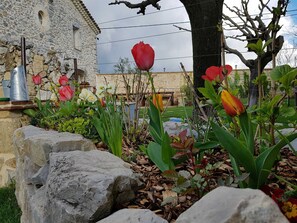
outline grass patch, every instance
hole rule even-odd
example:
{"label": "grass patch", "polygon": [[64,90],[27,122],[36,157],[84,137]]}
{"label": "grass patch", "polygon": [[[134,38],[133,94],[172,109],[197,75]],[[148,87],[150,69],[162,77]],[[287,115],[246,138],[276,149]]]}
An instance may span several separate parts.
{"label": "grass patch", "polygon": [[[164,113],[162,113],[162,120],[164,121],[168,121],[170,117],[171,118],[173,117],[178,118],[185,119],[188,117],[192,117],[193,107],[194,106],[176,106],[172,107],[167,107]],[[146,114],[147,110],[147,108],[141,108],[140,111],[140,118],[143,118],[143,115]],[[146,118],[148,118],[147,114],[145,117]]]}
{"label": "grass patch", "polygon": [[12,186],[8,186],[10,187],[6,187],[0,188],[0,222],[3,223],[20,223],[21,210],[20,209],[17,203],[17,201],[15,195],[15,188]]}
{"label": "grass patch", "polygon": [[183,119],[187,119],[188,117],[192,117],[193,107],[194,106],[179,106],[177,107],[168,107],[162,115],[163,122],[164,121],[168,121],[170,117],[171,118],[174,117]]}

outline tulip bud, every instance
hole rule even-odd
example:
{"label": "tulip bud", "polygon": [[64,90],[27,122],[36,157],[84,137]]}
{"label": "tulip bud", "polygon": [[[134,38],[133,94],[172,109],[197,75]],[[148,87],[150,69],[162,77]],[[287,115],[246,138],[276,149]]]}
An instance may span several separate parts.
{"label": "tulip bud", "polygon": [[33,75],[32,78],[34,84],[36,85],[40,85],[42,81],[42,77],[38,74],[37,75]]}
{"label": "tulip bud", "polygon": [[62,75],[59,79],[59,84],[62,86],[64,86],[68,84],[68,80],[69,80],[67,76],[66,75]]}
{"label": "tulip bud", "polygon": [[142,70],[148,71],[153,65],[154,64],[154,60],[155,54],[153,48],[148,44],[144,44],[142,41],[137,44],[134,45],[131,51],[136,64],[139,69]]}
{"label": "tulip bud", "polygon": [[163,101],[162,96],[161,94],[154,94],[153,97],[153,103],[158,110],[162,112],[164,109]]}
{"label": "tulip bud", "polygon": [[222,104],[226,112],[229,116],[234,117],[234,116],[242,114],[244,111],[245,113],[245,109],[242,103],[239,99],[228,92],[229,91],[223,90],[221,94],[221,96]]}

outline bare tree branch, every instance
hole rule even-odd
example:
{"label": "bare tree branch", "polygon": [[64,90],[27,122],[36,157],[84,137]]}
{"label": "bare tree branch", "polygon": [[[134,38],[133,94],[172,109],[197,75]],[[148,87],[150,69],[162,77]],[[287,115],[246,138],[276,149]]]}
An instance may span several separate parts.
{"label": "bare tree branch", "polygon": [[245,59],[243,55],[238,50],[230,48],[226,43],[224,40],[224,46],[223,46],[225,50],[229,53],[231,53],[237,55],[244,64],[248,67],[252,66],[251,65],[249,61]]}
{"label": "bare tree branch", "polygon": [[172,25],[175,27],[179,29],[180,30],[182,30],[190,32],[192,31],[189,29],[184,28],[176,25]]}
{"label": "bare tree branch", "polygon": [[[249,1],[245,2],[247,1],[242,1],[243,11],[244,16],[245,16],[247,21],[249,21],[251,25],[250,27],[256,34],[257,27],[250,15],[248,11],[248,5]],[[247,24],[247,23],[248,22],[244,23]]]}
{"label": "bare tree branch", "polygon": [[247,30],[244,29],[246,28],[242,26],[237,24],[235,21],[228,16],[224,14],[223,13],[222,17],[224,20],[228,20],[232,25],[233,27],[237,27],[239,31],[241,31],[244,35],[249,36],[247,35],[252,35],[252,33],[251,33]]}
{"label": "bare tree branch", "polygon": [[135,4],[128,1],[120,1],[116,0],[113,2],[109,3],[109,5],[114,5],[125,4],[128,8],[135,9],[133,8],[137,8],[141,9],[137,12],[137,14],[141,14],[145,15],[145,11],[147,6],[151,5],[160,11],[161,7],[158,3],[161,0],[145,0],[140,3],[135,3]]}

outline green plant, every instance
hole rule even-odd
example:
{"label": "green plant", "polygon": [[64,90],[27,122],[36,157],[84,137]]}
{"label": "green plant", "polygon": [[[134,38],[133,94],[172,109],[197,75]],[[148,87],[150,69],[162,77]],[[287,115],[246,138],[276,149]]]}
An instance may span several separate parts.
{"label": "green plant", "polygon": [[123,134],[122,127],[122,114],[117,111],[116,106],[112,103],[107,103],[107,107],[104,107],[98,106],[98,109],[93,118],[92,121],[99,135],[102,140],[110,149],[113,154],[119,157],[123,156],[122,155],[122,140]]}
{"label": "green plant", "polygon": [[193,101],[193,94],[191,89],[190,86],[186,85],[182,85],[180,88],[180,92],[185,96],[185,104],[188,105],[192,105]]}
{"label": "green plant", "polygon": [[80,117],[75,117],[67,120],[60,121],[58,124],[57,130],[61,132],[68,132],[78,134],[80,134],[85,137],[90,139],[94,139],[98,138],[98,135],[94,126],[92,123],[90,118]]}
{"label": "green plant", "polygon": [[212,122],[212,130],[222,146],[230,153],[235,174],[238,176],[242,175],[240,170],[239,165],[243,166],[245,170],[249,173],[248,184],[243,186],[247,186],[251,188],[259,188],[265,183],[270,172],[276,161],[279,154],[280,149],[284,146],[289,142],[293,140],[297,137],[297,133],[291,135],[286,138],[281,140],[275,145],[266,149],[256,157],[256,148],[254,142],[254,138],[255,136],[253,132],[252,124],[248,115],[245,111],[239,117],[239,124],[242,131],[242,137],[236,137],[222,127],[218,126],[216,123]]}
{"label": "green plant", "polygon": [[174,156],[175,152],[171,146],[170,147],[171,140],[167,132],[165,132],[163,126],[163,121],[162,123],[160,112],[150,100],[150,104],[149,108],[148,113],[150,119],[149,126],[149,131],[154,141],[149,143],[147,149],[146,147],[146,152],[149,157],[156,165],[161,171],[163,171],[176,168],[175,167],[172,158]]}
{"label": "green plant", "polygon": [[[239,182],[240,187],[260,188],[266,181],[278,158],[280,149],[287,144],[288,144],[297,137],[297,132],[283,138],[276,144],[274,135],[277,130],[275,127],[275,120],[279,115],[285,115],[289,116],[294,115],[296,111],[291,108],[286,108],[282,106],[283,100],[294,85],[294,79],[297,73],[295,70],[286,66],[272,70],[272,76],[279,84],[279,92],[283,92],[283,94],[279,94],[272,98],[264,88],[266,88],[264,83],[267,79],[265,74],[260,75],[258,82],[261,82],[260,90],[264,93],[261,97],[261,102],[254,108],[250,108],[247,113],[239,99],[232,95],[226,90],[221,90],[224,86],[218,87],[219,92],[218,94],[210,81],[205,83],[205,88],[199,89],[205,97],[209,99],[217,111],[217,115],[211,123],[212,131],[223,148],[229,152],[233,169],[236,176],[242,178],[247,175],[240,170],[242,166],[248,175],[247,182]],[[262,43],[258,42],[255,46],[255,50],[260,53],[266,46],[262,47]],[[225,115],[221,113],[222,109],[221,102],[229,118],[227,120]],[[221,100],[219,97],[220,91],[222,91],[221,96]],[[249,116],[253,114],[252,118]]]}

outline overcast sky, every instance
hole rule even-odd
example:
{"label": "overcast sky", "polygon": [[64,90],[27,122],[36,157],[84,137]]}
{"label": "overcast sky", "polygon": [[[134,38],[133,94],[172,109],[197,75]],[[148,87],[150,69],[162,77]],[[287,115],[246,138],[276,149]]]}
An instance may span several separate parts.
{"label": "overcast sky", "polygon": [[[179,30],[172,25],[160,25],[151,27],[147,27],[123,29],[109,29],[115,27],[138,26],[142,25],[187,22],[189,20],[185,9],[179,0],[160,0],[161,10],[159,11],[152,7],[147,7],[146,15],[137,15],[137,9],[132,10],[123,5],[107,5],[114,0],[82,0],[85,4],[101,29],[101,34],[98,35],[99,41],[97,41],[98,47],[98,61],[100,73],[114,73],[114,65],[118,62],[119,58],[128,58],[132,61],[131,49],[136,42],[143,41],[151,45],[155,51],[155,61],[153,71],[180,71],[179,63],[182,62],[185,66],[187,70],[192,70],[192,58],[191,33]],[[291,0],[288,14],[281,21],[283,27],[281,31],[287,41],[285,48],[293,48],[293,36],[292,31],[297,23],[297,0]],[[239,68],[245,68],[242,63],[235,55],[227,55],[226,59],[226,63]],[[245,51],[246,43],[235,41],[228,39],[227,42],[231,47],[235,47],[240,51]],[[251,0],[250,8],[251,14],[256,13],[258,0]],[[239,4],[240,0],[224,0],[229,5],[236,3]],[[179,26],[190,29],[189,23],[180,23]],[[254,58],[255,54],[243,54],[250,58]],[[271,5],[275,4],[278,0],[271,0]],[[142,0],[133,0],[134,4]],[[264,19],[270,16],[265,14]],[[286,54],[291,53],[284,50]]]}

